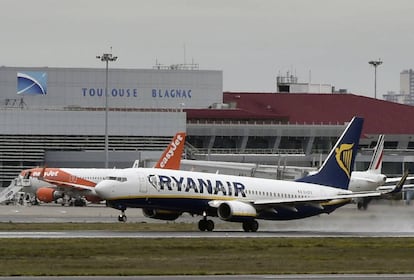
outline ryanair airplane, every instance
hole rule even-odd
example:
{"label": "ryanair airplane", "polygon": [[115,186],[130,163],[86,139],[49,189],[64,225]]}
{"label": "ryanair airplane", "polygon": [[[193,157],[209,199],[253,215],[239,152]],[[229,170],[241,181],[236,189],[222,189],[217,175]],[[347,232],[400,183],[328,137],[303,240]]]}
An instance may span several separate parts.
{"label": "ryanair airplane", "polygon": [[354,117],[330,153],[318,172],[294,181],[287,181],[186,171],[163,169],[147,168],[114,170],[109,177],[95,185],[95,191],[101,198],[106,200],[108,206],[123,211],[118,220],[126,221],[125,211],[128,207],[133,208],[142,208],[145,216],[156,219],[169,220],[174,220],[185,212],[203,217],[198,224],[200,231],[212,231],[215,223],[207,217],[216,216],[225,221],[242,223],[244,231],[257,231],[259,226],[257,219],[274,220],[282,220],[299,219],[330,212],[350,202],[353,198],[380,197],[386,193],[396,192],[400,191],[406,176],[391,190],[384,192],[379,191],[353,192],[347,189],[353,167],[363,123],[363,118]]}

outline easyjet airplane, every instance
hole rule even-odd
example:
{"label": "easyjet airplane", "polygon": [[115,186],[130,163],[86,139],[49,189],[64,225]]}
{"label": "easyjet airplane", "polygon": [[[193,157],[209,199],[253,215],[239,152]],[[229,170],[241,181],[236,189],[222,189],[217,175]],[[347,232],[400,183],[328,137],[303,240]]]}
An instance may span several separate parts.
{"label": "easyjet airplane", "polygon": [[[385,192],[376,191],[355,193],[347,189],[353,167],[363,123],[363,118],[354,117],[317,173],[302,178],[295,181],[287,181],[186,171],[148,168],[113,170],[108,178],[98,183],[95,187],[96,192],[109,206],[122,211],[123,216],[127,207],[142,208],[145,215],[152,218],[166,220],[174,220],[185,212],[195,215],[203,216],[198,225],[201,231],[212,231],[215,223],[207,216],[217,216],[223,220],[231,222],[241,222],[245,231],[257,231],[259,226],[256,219],[281,220],[298,219],[331,212],[348,203],[354,198],[367,197],[381,197]],[[400,191],[406,177],[401,180],[389,193]]]}
{"label": "easyjet airplane", "polygon": [[[34,168],[21,171],[20,178],[25,179],[26,183],[24,189],[27,192],[35,193],[38,200],[48,203],[65,196],[74,197],[79,201],[83,202],[82,197],[84,197],[91,202],[98,202],[102,200],[95,194],[95,185],[106,177],[115,169],[85,168]],[[179,132],[174,137],[167,148],[164,151],[159,160],[153,168],[168,169],[179,169],[182,155],[185,143],[186,132]]]}

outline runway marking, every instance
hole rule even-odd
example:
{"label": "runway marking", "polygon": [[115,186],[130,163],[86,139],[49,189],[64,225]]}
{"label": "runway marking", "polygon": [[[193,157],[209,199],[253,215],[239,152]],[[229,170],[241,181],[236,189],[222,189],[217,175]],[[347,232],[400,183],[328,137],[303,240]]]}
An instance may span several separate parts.
{"label": "runway marking", "polygon": [[412,232],[395,233],[391,232],[366,232],[344,233],[344,234],[332,232],[293,231],[287,232],[264,232],[248,233],[241,231],[230,232],[226,231],[206,232],[150,232],[128,232],[106,231],[97,231],[91,230],[89,231],[54,231],[50,232],[44,231],[25,232],[19,231],[8,231],[0,232],[0,238],[76,238],[139,238],[143,239],[166,238],[173,238],[180,239],[187,238],[191,239],[204,238],[278,238],[282,237],[297,238],[315,238],[338,237],[350,237],[354,238],[367,237],[377,238],[392,237],[414,237],[414,233]]}

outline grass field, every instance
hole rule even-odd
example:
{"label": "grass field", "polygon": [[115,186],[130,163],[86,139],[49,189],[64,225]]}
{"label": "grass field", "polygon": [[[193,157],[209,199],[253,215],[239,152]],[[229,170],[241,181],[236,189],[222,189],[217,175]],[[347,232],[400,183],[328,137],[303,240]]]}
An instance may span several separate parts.
{"label": "grass field", "polygon": [[192,231],[197,229],[197,225],[190,223],[177,223],[173,222],[169,223],[121,223],[118,222],[114,223],[14,223],[11,222],[7,223],[0,223],[0,231],[49,231],[84,230],[100,230],[123,231]]}
{"label": "grass field", "polygon": [[[281,274],[304,273],[414,273],[414,238],[249,238],[153,239],[82,239],[33,239],[17,238],[15,239],[0,239],[0,276],[21,275],[34,275],[38,276],[55,275],[163,275],[182,274],[186,275],[203,274]],[[26,224],[1,223],[0,230],[106,230],[114,227],[113,224]],[[187,230],[188,224],[126,224],[116,225],[117,230],[157,230],[161,228],[168,230]]]}

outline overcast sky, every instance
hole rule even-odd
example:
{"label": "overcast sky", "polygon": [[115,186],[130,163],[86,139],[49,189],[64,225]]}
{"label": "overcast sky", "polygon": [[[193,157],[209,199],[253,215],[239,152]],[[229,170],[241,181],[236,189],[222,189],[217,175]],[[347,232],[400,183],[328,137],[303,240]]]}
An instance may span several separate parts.
{"label": "overcast sky", "polygon": [[0,21],[1,47],[0,66],[101,67],[105,65],[94,57],[109,51],[111,46],[114,54],[120,58],[110,67],[123,68],[151,68],[157,62],[168,65],[194,61],[203,69],[223,71],[223,90],[231,91],[275,92],[275,77],[289,71],[297,75],[300,82],[327,83],[339,88],[346,88],[349,92],[374,97],[374,70],[367,61],[380,58],[384,63],[378,67],[377,97],[390,90],[399,91],[399,75],[402,70],[414,68],[414,1],[410,0],[232,0],[111,0],[1,0]]}

